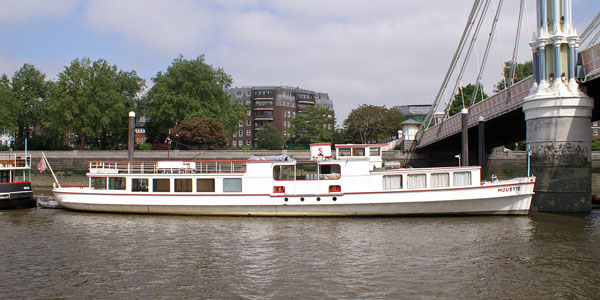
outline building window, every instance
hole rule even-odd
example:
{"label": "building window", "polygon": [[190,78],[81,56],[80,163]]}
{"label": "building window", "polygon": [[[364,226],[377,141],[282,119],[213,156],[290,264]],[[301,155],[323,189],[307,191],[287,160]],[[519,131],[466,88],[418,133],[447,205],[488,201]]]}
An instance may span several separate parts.
{"label": "building window", "polygon": [[241,119],[239,122],[239,127],[243,127],[243,122]]}
{"label": "building window", "polygon": [[233,140],[232,145],[233,147],[237,147],[237,140]]}
{"label": "building window", "polygon": [[291,116],[291,112],[289,111],[287,111],[287,118],[290,118]]}
{"label": "building window", "polygon": [[598,136],[598,129],[593,129],[593,134],[594,136]]}
{"label": "building window", "polygon": [[251,121],[249,120],[246,121],[246,126],[251,126]]}
{"label": "building window", "polygon": [[237,98],[241,97],[242,96],[242,92],[241,91],[237,91],[235,95]]}
{"label": "building window", "polygon": [[246,133],[247,136],[251,136],[251,130],[247,130]]}
{"label": "building window", "polygon": [[246,140],[246,145],[250,146],[251,145],[251,141],[250,140]]}
{"label": "building window", "polygon": [[239,130],[238,133],[238,135],[239,137],[243,137],[243,130]]}
{"label": "building window", "polygon": [[248,117],[249,116],[251,115],[251,111],[249,110],[248,109],[246,113]]}
{"label": "building window", "polygon": [[250,96],[251,95],[251,91],[247,91],[246,94],[248,96]]}
{"label": "building window", "polygon": [[237,131],[236,133],[235,131],[233,134],[233,137],[237,137],[238,135]]}

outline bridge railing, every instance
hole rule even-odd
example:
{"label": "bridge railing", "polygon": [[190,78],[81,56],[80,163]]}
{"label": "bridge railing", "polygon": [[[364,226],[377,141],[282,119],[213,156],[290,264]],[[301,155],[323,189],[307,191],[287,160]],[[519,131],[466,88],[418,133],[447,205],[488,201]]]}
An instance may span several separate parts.
{"label": "bridge railing", "polygon": [[585,77],[584,76],[583,82],[585,82],[600,77],[600,43],[582,51],[580,55]]}
{"label": "bridge railing", "polygon": [[[533,84],[533,77],[531,76],[508,88],[476,104],[469,108],[468,119],[468,126],[472,127],[478,124],[479,117],[483,116],[486,121],[490,120],[508,112],[512,111],[521,107],[524,99],[529,93],[530,88]],[[453,135],[461,131],[461,119],[460,114],[456,114],[424,131],[417,147],[421,148]]]}

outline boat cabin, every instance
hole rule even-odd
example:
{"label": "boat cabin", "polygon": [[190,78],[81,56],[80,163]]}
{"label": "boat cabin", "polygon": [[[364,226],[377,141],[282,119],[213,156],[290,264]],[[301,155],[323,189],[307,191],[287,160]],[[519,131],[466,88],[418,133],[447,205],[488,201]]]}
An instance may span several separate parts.
{"label": "boat cabin", "polygon": [[18,155],[15,154],[11,155],[0,155],[0,183],[26,182],[30,176],[31,156],[29,155]]}

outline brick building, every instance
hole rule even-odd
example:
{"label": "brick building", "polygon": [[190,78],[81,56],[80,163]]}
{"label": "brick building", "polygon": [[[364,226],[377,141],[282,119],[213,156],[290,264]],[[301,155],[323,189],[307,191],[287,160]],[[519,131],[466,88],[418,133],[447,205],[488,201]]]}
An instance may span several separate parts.
{"label": "brick building", "polygon": [[240,120],[238,126],[238,130],[234,132],[228,145],[229,148],[233,147],[250,146],[255,147],[257,143],[256,133],[260,130],[268,123],[273,123],[277,129],[282,135],[285,141],[287,141],[287,129],[291,127],[291,122],[296,115],[306,107],[317,105],[333,110],[333,104],[327,93],[320,93],[304,89],[285,86],[254,86],[250,87],[232,88],[230,90],[232,101],[239,101],[248,108],[246,120]]}

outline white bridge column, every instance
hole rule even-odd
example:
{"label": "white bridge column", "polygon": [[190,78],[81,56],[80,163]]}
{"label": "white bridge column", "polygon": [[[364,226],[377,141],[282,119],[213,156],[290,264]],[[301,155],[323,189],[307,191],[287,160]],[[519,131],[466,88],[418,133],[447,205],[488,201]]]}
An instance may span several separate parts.
{"label": "white bridge column", "polygon": [[[575,31],[571,25],[570,11],[571,7],[570,1],[564,0],[547,1],[537,1],[539,13],[542,18],[538,24],[537,33],[531,45],[533,51],[539,50],[535,73],[540,81],[539,85],[531,90],[530,96],[526,97],[523,106],[526,123],[526,140],[533,152],[531,164],[533,174],[537,177],[532,206],[532,210],[554,212],[583,212],[591,210],[591,119],[593,107],[593,99],[581,92],[578,85],[571,77],[575,67],[574,50],[578,47],[579,40]],[[545,16],[552,16],[552,31],[546,31]],[[551,71],[554,78],[543,83]],[[569,76],[562,76],[563,70],[567,70]]]}

